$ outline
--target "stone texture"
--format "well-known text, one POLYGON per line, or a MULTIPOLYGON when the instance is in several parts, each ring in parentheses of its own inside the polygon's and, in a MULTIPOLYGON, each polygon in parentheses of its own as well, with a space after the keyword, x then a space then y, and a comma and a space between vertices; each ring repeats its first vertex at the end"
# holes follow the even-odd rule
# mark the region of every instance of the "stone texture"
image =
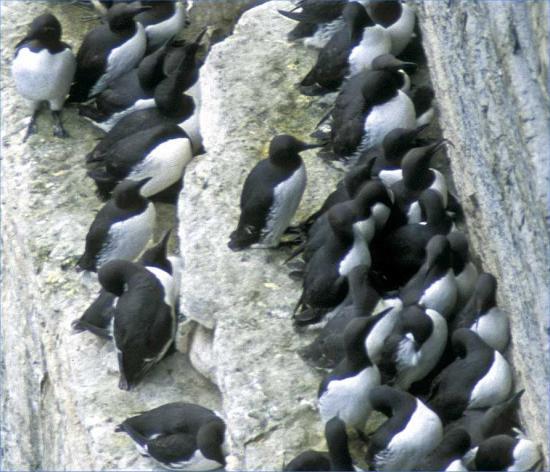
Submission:
MULTIPOLYGON (((64 121, 71 138, 63 141, 52 137, 52 123, 48 111, 38 118, 39 134, 22 143, 23 134, 29 117, 29 111, 22 98, 16 94, 10 75, 10 64, 14 45, 24 34, 32 18, 48 9, 58 17, 64 28, 66 41, 77 47, 84 33, 79 17, 86 12, 76 6, 22 1, 2 3, 2 128, 2 284, 0 394, 2 455, 0 465, 1 470, 44 470, 151 469, 153 462, 138 455, 132 443, 125 435, 114 434, 114 426, 130 415, 171 401, 188 400, 219 409, 220 399, 215 387, 194 371, 182 353, 175 354, 158 366, 135 391, 125 392, 118 389, 118 369, 113 345, 87 334, 73 335, 70 322, 82 314, 99 286, 94 277, 83 277, 74 271, 74 266, 84 247, 84 238, 96 211, 102 205, 94 195, 94 183, 85 177, 84 155, 92 149, 100 135, 72 109, 64 111, 64 121)), ((157 236, 168 227, 174 226, 174 206, 157 206, 159 213, 157 236)))
MULTIPOLYGON (((212 365, 222 396, 234 460, 232 467, 249 470, 277 470, 296 453, 319 441, 322 428, 314 405, 319 378, 297 355, 297 349, 309 340, 292 329, 291 314, 300 292, 300 284, 288 278, 289 269, 282 263, 289 253, 281 250, 249 250, 233 254, 227 247, 228 237, 238 221, 240 194, 245 177, 258 160, 267 157, 267 149, 272 136, 287 132, 305 140, 324 111, 318 101, 300 95, 295 86, 315 60, 315 53, 287 43, 284 37, 293 24, 276 13, 276 9, 290 6, 285 2, 271 2, 244 13, 231 37, 213 47, 201 73, 201 91, 202 95, 201 124, 207 154, 200 156, 188 167, 179 206, 181 250, 185 261, 181 305, 185 314, 214 330, 212 365)), ((303 153, 309 182, 296 220, 311 213, 335 185, 339 174, 316 157, 313 152, 303 153)))
POLYGON ((223 39, 231 33, 236 21, 244 11, 245 11, 268 0, 232 0, 228 1, 212 0, 187 0, 188 13, 190 24, 185 31, 185 37, 191 37, 195 35, 205 26, 209 26, 209 33, 210 41, 214 43, 223 39))
MULTIPOLYGON (((233 35, 213 48, 202 73, 203 110, 201 120, 207 153, 190 164, 180 202, 179 238, 186 265, 181 303, 188 320, 180 326, 178 346, 190 359, 178 352, 158 366, 135 392, 120 392, 113 346, 87 334, 73 335, 69 323, 81 314, 96 293, 96 281, 73 272, 89 224, 100 205, 86 176, 82 159, 100 135, 71 109, 63 113, 71 139, 60 141, 51 136, 51 120, 47 112, 39 121, 39 135, 21 143, 29 112, 22 99, 15 94, 9 68, 13 46, 30 20, 47 8, 43 2, 2 2, 2 179, 2 290, 0 383, 0 469, 94 470, 99 469, 151 470, 153 462, 139 456, 126 436, 113 434, 114 426, 129 415, 174 400, 194 401, 221 411, 227 419, 230 451, 228 470, 278 469, 304 448, 325 448, 315 401, 319 378, 296 354, 315 334, 293 332, 290 316, 301 286, 289 278, 285 250, 252 250, 233 254, 225 244, 239 217, 238 200, 244 179, 257 160, 266 157, 269 140, 277 133, 290 133, 305 140, 333 97, 321 100, 300 96, 294 86, 315 62, 316 53, 286 42, 286 34, 295 24, 277 15, 276 8, 289 8, 287 2, 270 2, 244 14, 233 35), (219 390, 192 369, 191 365, 219 386, 219 390)), ((464 2, 423 2, 418 7, 444 135, 456 145, 449 150, 456 187, 465 207, 470 237, 485 269, 495 273, 500 282, 499 301, 511 314, 513 339, 510 356, 518 375, 519 387, 526 387, 522 412, 530 437, 547 442, 548 324, 548 140, 548 42, 548 3, 464 2)), ((236 16, 255 1, 194 0, 191 32, 208 23, 212 42, 226 35, 236 16)), ((310 153, 303 153, 310 181, 296 220, 308 215, 332 188, 339 175, 310 153)), ((63 24, 66 40, 76 47, 87 29, 78 19, 87 12, 73 5, 48 4, 63 24)), ((174 207, 159 206, 159 233, 175 224, 174 207)))
POLYGON ((549 252, 550 243, 548 229, 549 197, 550 102, 548 94, 548 28, 549 6, 547 2, 463 1, 452 2, 423 2, 418 4, 420 21, 428 63, 437 98, 443 135, 454 143, 449 152, 454 180, 466 214, 472 245, 483 263, 484 269, 493 273, 499 281, 498 301, 511 315, 512 344, 509 354, 516 371, 517 387, 527 389, 522 401, 522 411, 529 436, 541 442, 548 454, 548 385, 550 362, 548 351, 550 265, 549 252))

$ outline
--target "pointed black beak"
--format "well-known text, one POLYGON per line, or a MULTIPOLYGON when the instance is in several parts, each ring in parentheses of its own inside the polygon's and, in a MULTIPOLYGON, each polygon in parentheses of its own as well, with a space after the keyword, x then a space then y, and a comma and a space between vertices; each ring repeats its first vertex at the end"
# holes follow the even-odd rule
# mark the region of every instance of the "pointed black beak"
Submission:
POLYGON ((417 64, 412 62, 406 62, 402 61, 391 54, 384 54, 375 58, 372 63, 372 68, 375 69, 380 70, 397 71, 401 69, 405 70, 407 72, 413 72, 417 69, 417 64))
POLYGON ((152 177, 148 177, 146 178, 136 182, 136 188, 139 189, 140 189, 152 179, 152 177))
POLYGON ((170 228, 164 235, 161 240, 160 245, 164 250, 166 253, 166 250, 170 236, 172 231, 170 228))
POLYGON ((413 132, 412 136, 415 137, 416 137, 420 134, 430 126, 430 123, 428 123, 415 128, 415 129, 413 132))
POLYGON ((301 142, 300 145, 299 150, 302 151, 318 148, 322 147, 325 145, 321 143, 305 143, 301 142))
POLYGON ((447 143, 450 142, 446 139, 441 139, 432 144, 428 146, 427 145, 426 154, 430 156, 431 156, 437 152, 440 149, 447 143))
POLYGON ((207 27, 203 28, 194 41, 194 44, 198 46, 203 38, 207 31, 207 27))
POLYGON ((399 61, 400 63, 399 67, 397 67, 397 69, 401 69, 408 73, 413 73, 415 72, 417 68, 417 64, 412 62, 409 62, 399 61))

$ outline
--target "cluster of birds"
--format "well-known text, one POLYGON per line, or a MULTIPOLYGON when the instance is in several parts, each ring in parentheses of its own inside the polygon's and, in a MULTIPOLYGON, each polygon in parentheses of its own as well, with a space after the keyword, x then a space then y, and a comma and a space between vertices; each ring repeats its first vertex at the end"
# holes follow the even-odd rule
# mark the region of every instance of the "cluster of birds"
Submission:
POLYGON ((287 261, 301 255, 302 262, 294 262, 292 276, 302 281, 303 287, 293 318, 298 328, 326 321, 315 341, 299 353, 313 367, 329 370, 318 388, 318 406, 329 452, 305 451, 287 464, 285 470, 357 470, 349 449, 347 431, 354 431, 367 442, 365 460, 369 470, 534 470, 543 462, 538 447, 521 432, 517 411, 522 391, 514 393, 511 367, 503 356, 509 341, 509 320, 496 304, 497 280, 490 273, 480 273, 470 259, 467 237, 455 227, 462 217, 460 205, 449 189, 444 175, 433 167, 433 157, 447 140, 432 141, 418 138, 433 116, 433 91, 425 86, 411 90, 411 78, 418 64, 398 59, 414 35, 415 11, 398 1, 339 1, 299 0, 293 10, 279 12, 297 23, 288 38, 320 49, 316 64, 298 85, 303 94, 315 96, 337 91, 334 105, 320 123, 328 122, 328 127, 312 133, 320 142, 310 145, 288 135, 278 135, 271 141, 268 158, 259 162, 247 176, 241 194, 239 222, 227 245, 236 252, 250 247, 274 248, 284 244, 298 245, 287 261), (322 158, 343 162, 345 175, 318 211, 296 227, 290 227, 306 186, 306 171, 300 152, 323 146, 322 158), (367 422, 374 410, 389 418, 366 438, 367 422))
MULTIPOLYGON (((488 273, 479 274, 469 258, 467 239, 453 224, 461 208, 447 189, 445 177, 431 166, 431 159, 445 141, 424 142, 418 137, 432 117, 433 92, 425 86, 410 92, 410 77, 417 64, 398 59, 414 34, 415 12, 399 1, 300 0, 292 11, 280 13, 299 23, 288 37, 320 49, 318 61, 298 86, 308 96, 339 91, 333 108, 324 119, 330 126, 315 133, 320 143, 307 144, 287 135, 276 136, 271 142, 268 159, 260 162, 248 175, 241 196, 241 217, 228 245, 235 251, 253 246, 277 247, 288 232, 302 260, 292 275, 303 279, 303 291, 293 317, 300 327, 328 319, 317 340, 300 354, 313 365, 332 369, 319 388, 319 410, 325 426, 328 454, 308 451, 287 464, 286 470, 353 470, 346 429, 354 428, 362 435, 371 411, 379 411, 390 418, 368 438, 367 462, 373 470, 468 470, 531 470, 542 460, 535 444, 522 435, 516 413, 521 392, 513 394, 511 369, 503 355, 509 336, 508 320, 495 304, 496 280, 488 273), (299 152, 322 146, 324 158, 343 160, 347 174, 319 211, 297 228, 289 228, 306 186, 306 171, 299 152)), ((131 391, 152 368, 174 349, 182 260, 168 254, 168 231, 155 246, 145 250, 153 236, 156 219, 154 201, 174 203, 181 188, 185 165, 202 150, 198 118, 201 96, 196 85, 201 64, 197 57, 204 29, 192 43, 175 39, 186 24, 186 10, 178 0, 111 2, 92 0, 103 21, 86 35, 76 56, 62 39, 61 24, 51 13, 42 14, 32 22, 28 35, 17 44, 12 70, 17 91, 30 102, 33 112, 24 140, 36 131, 36 121, 42 102, 50 102, 55 136, 66 137, 60 115, 65 102, 79 104, 79 113, 107 133, 86 157, 87 171, 104 203, 90 227, 78 269, 97 272, 102 291, 73 327, 114 341, 120 372, 119 388, 131 391)), ((141 452, 171 469, 208 470, 225 466, 225 425, 220 415, 201 406, 178 401, 125 420, 116 430, 127 433, 141 452)))
MULTIPOLYGON (((201 62, 197 57, 206 28, 191 42, 175 39, 187 24, 187 11, 179 0, 143 0, 136 2, 91 0, 101 18, 101 23, 86 34, 76 56, 62 38, 61 24, 53 14, 45 13, 32 20, 28 34, 17 44, 12 69, 16 89, 31 105, 33 112, 24 140, 36 132, 36 120, 43 102, 49 103, 54 121, 54 136, 68 137, 61 121, 61 110, 66 102, 77 104, 80 114, 106 133, 86 157, 87 174, 96 184, 98 197, 106 202, 96 215, 86 236, 85 251, 77 263, 78 269, 97 273, 101 289, 95 300, 73 326, 76 332, 88 331, 100 337, 114 341, 120 373, 119 387, 124 390, 134 389, 152 367, 173 351, 178 318, 178 304, 182 259, 168 254, 169 231, 153 246, 145 250, 153 237, 156 223, 155 202, 175 203, 181 187, 184 169, 192 157, 203 151, 198 121, 200 94, 197 81, 201 62)), ((128 434, 142 454, 149 456, 168 468, 186 470, 212 470, 225 465, 223 449, 225 423, 217 413, 198 405, 175 402, 125 420, 116 430, 128 434)))

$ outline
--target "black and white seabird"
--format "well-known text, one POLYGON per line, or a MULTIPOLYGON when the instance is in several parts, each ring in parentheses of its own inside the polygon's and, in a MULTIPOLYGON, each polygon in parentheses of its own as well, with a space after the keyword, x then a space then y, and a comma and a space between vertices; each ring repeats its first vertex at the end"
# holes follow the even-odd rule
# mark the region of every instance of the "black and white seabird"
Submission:
POLYGON ((221 468, 225 465, 224 442, 226 426, 223 420, 215 412, 199 405, 181 402, 176 402, 161 406, 127 419, 116 428, 115 432, 125 432, 134 442, 139 452, 143 455, 149 456, 166 468, 174 470, 212 470, 221 468))
MULTIPOLYGON (((352 200, 333 206, 328 213, 330 232, 322 246, 313 255, 306 265, 303 284, 303 290, 295 311, 300 310, 294 317, 294 322, 299 325, 308 324, 316 322, 329 311, 341 303, 346 297, 348 290, 347 276, 355 266, 365 264, 370 265, 370 252, 364 235, 354 224, 358 222, 357 215, 352 200)), ((365 214, 360 218, 365 219, 365 214)))
POLYGON ((111 83, 108 87, 95 97, 92 104, 79 106, 79 114, 91 120, 94 125, 107 132, 121 119, 128 114, 134 111, 155 107, 154 92, 156 87, 166 76, 164 69, 164 63, 169 61, 168 56, 175 57, 175 60, 183 58, 185 51, 183 42, 173 41, 143 58, 137 67, 132 69, 111 83))
POLYGON ((458 357, 435 378, 433 382, 428 403, 439 415, 445 423, 459 418, 466 409, 491 407, 506 400, 510 396, 512 387, 512 374, 510 366, 506 360, 500 353, 489 346, 475 333, 465 328, 454 331, 451 338, 453 350, 458 357))
POLYGON ((349 450, 348 443, 348 439, 345 422, 336 416, 325 423, 325 436, 328 448, 328 453, 309 450, 302 453, 296 457, 283 468, 284 471, 355 471, 349 450))
POLYGON ((302 225, 308 229, 320 218, 327 213, 330 208, 339 203, 342 203, 354 198, 363 184, 370 180, 371 167, 368 163, 355 166, 348 170, 343 179, 339 181, 335 189, 326 199, 318 210, 307 218, 307 219, 302 225))
POLYGON ((382 376, 382 381, 407 391, 413 382, 419 381, 429 374, 438 362, 445 348, 447 340, 447 325, 445 320, 437 311, 430 309, 424 309, 418 306, 413 305, 406 307, 402 310, 392 333, 385 341, 377 363, 382 376))
POLYGON ((139 181, 122 181, 113 192, 113 197, 98 212, 86 236, 85 251, 76 265, 82 270, 95 271, 106 262, 113 259, 120 259, 133 260, 141 253, 153 235, 156 215, 154 205, 140 194, 140 190, 151 178, 147 178, 139 181))
POLYGON ((423 471, 467 472, 467 469, 462 461, 463 456, 467 453, 470 448, 471 442, 470 437, 466 430, 461 428, 457 428, 445 434, 440 444, 416 466, 414 470, 423 471))
POLYGON ((59 137, 66 137, 67 134, 62 125, 61 118, 61 111, 73 80, 76 68, 76 61, 69 45, 61 41, 62 31, 61 25, 55 16, 48 12, 34 19, 27 34, 16 46, 15 56, 12 65, 12 73, 17 92, 27 100, 32 107, 33 113, 25 135, 24 140, 36 131, 36 120, 42 103, 48 101, 55 124, 53 135, 59 137))
POLYGON ((521 424, 519 416, 520 399, 525 390, 521 390, 505 401, 486 409, 478 409, 466 410, 460 418, 446 426, 445 431, 451 431, 457 428, 462 428, 467 431, 471 439, 471 447, 477 446, 486 439, 496 435, 504 434, 514 436, 521 432, 521 424))
POLYGON ((198 79, 198 65, 196 59, 196 53, 200 45, 200 41, 206 30, 203 30, 194 42, 171 41, 158 50, 144 58, 137 67, 123 75, 97 96, 93 105, 80 105, 79 113, 92 121, 94 125, 107 132, 111 131, 123 118, 130 114, 145 110, 157 109, 157 113, 146 113, 139 130, 149 127, 153 127, 161 121, 170 121, 178 124, 193 137, 197 133, 188 126, 192 123, 186 123, 199 103, 195 85, 198 79), (182 113, 189 107, 189 100, 194 104, 187 114, 182 113), (187 90, 191 95, 182 95, 187 90))
POLYGON ((467 328, 479 335, 479 337, 494 349, 504 353, 509 341, 510 333, 509 321, 507 314, 498 307, 496 301, 496 295, 497 283, 496 279, 492 274, 486 273, 482 273, 478 277, 473 295, 464 308, 456 317, 453 324, 453 329, 463 328, 467 328))
POLYGON ((540 449, 537 444, 522 435, 518 437, 513 437, 505 435, 498 435, 490 438, 481 443, 475 455, 475 466, 477 471, 528 471, 537 470, 542 463, 543 459, 540 449))
POLYGON ((126 115, 115 124, 99 142, 91 152, 86 155, 86 163, 92 167, 92 168, 104 162, 106 156, 111 148, 119 141, 130 136, 137 134, 142 131, 166 123, 177 123, 180 116, 187 118, 194 112, 194 106, 193 101, 190 97, 183 95, 185 102, 180 110, 174 112, 179 116, 173 119, 157 108, 149 108, 133 112, 126 115))
POLYGON ((112 260, 103 265, 98 272, 98 280, 104 289, 118 297, 114 312, 113 336, 117 352, 120 375, 119 387, 124 390, 129 390, 136 386, 146 373, 165 356, 173 342, 176 330, 175 298, 176 294, 172 276, 160 269, 151 267, 145 268, 139 264, 123 260, 112 260))
POLYGON ((354 76, 366 68, 370 68, 373 61, 377 56, 391 52, 391 40, 383 28, 375 24, 369 16, 363 5, 357 2, 349 2, 345 7, 342 14, 344 19, 345 25, 340 31, 336 32, 327 44, 320 52, 316 63, 300 83, 300 90, 306 95, 317 95, 337 90, 347 76, 354 76))
POLYGON ((130 5, 121 3, 115 5, 109 9, 106 16, 107 22, 95 28, 86 35, 77 55, 77 67, 73 85, 70 90, 69 101, 74 102, 84 102, 103 91, 112 82, 135 67, 144 56, 146 49, 146 36, 142 25, 134 21, 134 17, 141 12, 151 8, 142 6, 138 3, 130 5))
POLYGON ((279 245, 281 236, 287 228, 299 205, 306 185, 306 170, 299 153, 306 150, 320 147, 316 144, 306 144, 289 135, 278 135, 271 141, 269 151, 269 158, 261 161, 253 168, 246 178, 241 195, 240 202, 241 213, 236 230, 230 235, 229 248, 235 251, 241 250, 256 244, 266 247, 275 247, 279 245))
POLYGON ((404 157, 401 164, 402 172, 402 179, 391 186, 391 189, 395 196, 396 205, 405 216, 408 223, 419 223, 422 219, 420 206, 418 200, 423 191, 429 189, 437 192, 441 199, 443 204, 443 208, 447 208, 448 196, 447 185, 445 177, 437 170, 430 167, 432 157, 447 141, 441 140, 426 146, 411 149, 404 157))
MULTIPOLYGON (((349 0, 299 0, 296 7, 289 11, 285 11, 279 10, 279 13, 288 18, 299 23, 287 35, 289 41, 303 40, 306 46, 320 49, 326 46, 327 43, 335 33, 343 28, 345 24, 342 14, 345 7, 349 0), (300 11, 296 11, 299 7, 300 11)), ((365 6, 366 0, 360 0, 359 3, 365 6)))
POLYGON ((398 298, 391 298, 389 299, 383 299, 381 305, 381 311, 375 309, 375 313, 380 315, 379 319, 375 324, 368 335, 365 340, 365 349, 369 357, 374 364, 378 364, 382 359, 383 352, 386 340, 394 331, 396 326, 401 319, 401 314, 403 307, 401 300, 398 298))
MULTIPOLYGON (((116 296, 102 289, 96 298, 86 310, 80 318, 72 322, 72 326, 75 332, 89 331, 98 336, 105 339, 112 339, 112 322, 114 314, 114 308, 116 304, 116 296)), ((169 230, 160 240, 156 245, 146 250, 141 257, 139 262, 146 267, 154 267, 162 270, 169 274, 173 277, 176 294, 176 300, 179 296, 179 289, 181 281, 182 262, 180 258, 176 256, 168 256, 167 252, 170 233, 169 230)))
MULTIPOLYGON (((348 200, 356 215, 354 227, 358 232, 362 234, 367 244, 370 243, 376 232, 383 228, 390 215, 393 203, 391 194, 381 181, 371 181, 365 183, 357 192, 352 200, 348 200)), ((303 258, 306 262, 310 260, 316 251, 322 247, 331 236, 332 230, 328 221, 327 212, 318 218, 308 231, 303 250, 303 258)), ((370 265, 370 257, 367 264, 370 265)))
POLYGON ((426 260, 419 270, 399 292, 399 296, 405 306, 416 304, 422 307, 435 310, 447 320, 454 310, 457 298, 457 285, 451 263, 451 248, 448 239, 442 235, 435 235, 428 243, 426 247, 426 260))
POLYGON ((396 182, 402 179, 402 174, 401 163, 403 158, 408 151, 413 148, 418 141, 418 135, 427 128, 425 126, 412 129, 396 128, 386 134, 380 147, 363 153, 358 159, 357 165, 361 165, 365 162, 370 164, 370 178, 379 178, 388 188, 396 182))
POLYGON ((364 346, 364 341, 375 321, 372 317, 360 317, 352 320, 346 327, 344 334, 345 357, 327 377, 321 383, 318 394, 319 411, 323 422, 326 423, 336 416, 340 418, 348 427, 352 427, 362 432, 366 422, 371 412, 371 406, 369 398, 369 393, 372 389, 380 384, 380 374, 377 367, 373 365, 366 353, 364 346))
POLYGON ((101 167, 89 170, 87 174, 95 181, 99 196, 106 199, 118 183, 124 179, 135 181, 149 178, 148 182, 139 191, 145 197, 152 197, 156 195, 181 181, 184 169, 193 156, 190 140, 183 130, 171 122, 147 129, 124 138, 115 143, 104 155, 101 167))
POLYGON ((369 267, 365 265, 358 265, 348 274, 349 294, 342 304, 345 304, 335 315, 331 316, 314 341, 299 352, 301 357, 310 365, 326 369, 335 367, 343 358, 345 354, 343 339, 343 334, 346 326, 353 318, 372 315, 381 298, 380 294, 373 285, 369 277, 369 267))
POLYGON ((373 410, 378 411, 390 418, 378 428, 370 438, 367 456, 367 461, 371 469, 379 471, 410 470, 414 467, 438 445, 443 436, 443 428, 438 415, 425 405, 422 401, 407 393, 388 386, 381 386, 371 390, 369 397, 373 410))
POLYGON ((414 105, 408 96, 400 90, 403 78, 399 71, 408 64, 394 58, 390 61, 386 56, 381 56, 382 65, 373 70, 366 70, 347 81, 336 100, 332 115, 330 140, 335 154, 354 163, 365 153, 380 146, 388 133, 397 128, 413 128, 416 124, 414 105))

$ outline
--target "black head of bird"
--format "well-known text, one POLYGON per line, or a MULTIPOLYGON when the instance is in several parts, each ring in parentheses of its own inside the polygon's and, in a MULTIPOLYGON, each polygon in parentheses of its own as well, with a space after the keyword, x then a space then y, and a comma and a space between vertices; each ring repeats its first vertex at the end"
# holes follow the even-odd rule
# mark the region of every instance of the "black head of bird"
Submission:
POLYGON ((402 162, 403 181, 406 187, 415 190, 420 190, 425 187, 429 186, 428 180, 433 178, 430 168, 432 158, 438 150, 442 148, 447 141, 443 139, 426 146, 418 147, 414 148, 407 152, 402 162))
POLYGON ((43 42, 56 42, 60 40, 62 35, 62 28, 60 23, 54 15, 50 13, 44 13, 34 19, 30 25, 28 33, 24 39, 19 43, 30 40, 39 40, 43 42))
POLYGON ((452 231, 447 237, 450 243, 452 252, 453 263, 453 267, 462 267, 469 262, 469 248, 468 241, 464 233, 460 231, 452 231))
POLYGON ((400 164, 404 154, 412 148, 419 134, 426 129, 429 125, 423 125, 417 128, 411 129, 397 128, 389 132, 384 138, 382 144, 385 158, 392 163, 400 164))
POLYGON ((169 229, 160 240, 157 244, 150 248, 145 251, 141 258, 143 265, 148 266, 158 267, 171 273, 170 267, 166 267, 167 260, 168 244, 171 232, 169 229))
POLYGON ((328 221, 332 230, 339 240, 350 243, 354 240, 353 225, 357 219, 357 215, 352 201, 347 201, 334 206, 328 211, 327 215, 328 221))
POLYGON ((135 206, 136 202, 141 202, 143 198, 140 193, 140 189, 153 178, 149 177, 138 181, 124 180, 118 184, 113 191, 113 198, 118 207, 123 208, 130 208, 135 206))
POLYGON ((135 24, 134 17, 140 13, 152 8, 149 6, 143 6, 138 3, 134 4, 118 3, 110 8, 107 13, 106 18, 110 28, 113 32, 124 31, 132 28, 135 24))
POLYGON ((373 105, 384 101, 389 97, 396 93, 396 91, 399 87, 399 79, 394 73, 382 70, 372 70, 374 71, 369 71, 361 85, 361 91, 363 98, 367 104, 373 105))
POLYGON ((362 203, 372 207, 374 204, 381 203, 389 207, 391 207, 393 203, 391 193, 382 181, 373 180, 368 182, 367 182, 360 188, 358 193, 355 198, 358 203, 362 203))
POLYGON ((374 21, 371 19, 366 10, 360 3, 356 2, 349 2, 345 7, 342 14, 344 21, 350 32, 353 38, 357 34, 361 32, 366 27, 374 25, 374 21))
POLYGON ((290 135, 277 135, 271 141, 269 149, 269 157, 272 162, 276 164, 280 163, 285 165, 289 159, 295 158, 300 152, 315 148, 322 147, 322 144, 308 144, 301 141, 290 135))
POLYGON ((197 445, 204 456, 208 459, 213 460, 222 465, 226 463, 222 447, 224 442, 226 428, 225 423, 220 419, 209 421, 206 425, 202 426, 197 435, 197 445))
POLYGON ((426 315, 423 309, 416 305, 412 305, 405 308, 402 313, 402 328, 405 335, 413 344, 416 351, 420 349, 425 342, 429 339, 433 332, 433 324, 429 316, 426 315))
POLYGON ((454 331, 451 337, 451 343, 453 351, 457 357, 463 359, 471 353, 477 350, 492 350, 476 333, 466 328, 461 328, 454 331))
POLYGON ((123 294, 126 284, 131 277, 142 268, 133 262, 122 260, 112 260, 102 265, 98 271, 98 279, 102 287, 107 291, 119 297, 123 294))
POLYGON ((377 23, 385 28, 392 25, 400 18, 402 11, 402 6, 400 0, 371 0, 368 4, 367 8, 369 13, 377 23))
POLYGON ((398 72, 400 69, 408 73, 414 73, 417 67, 417 64, 412 62, 406 62, 396 58, 393 54, 384 54, 377 57, 372 61, 371 68, 374 70, 383 70, 393 72, 398 72))
POLYGON ((482 273, 478 278, 475 289, 474 294, 476 302, 476 310, 479 312, 485 312, 496 305, 496 298, 497 282, 495 277, 489 273, 482 273))

